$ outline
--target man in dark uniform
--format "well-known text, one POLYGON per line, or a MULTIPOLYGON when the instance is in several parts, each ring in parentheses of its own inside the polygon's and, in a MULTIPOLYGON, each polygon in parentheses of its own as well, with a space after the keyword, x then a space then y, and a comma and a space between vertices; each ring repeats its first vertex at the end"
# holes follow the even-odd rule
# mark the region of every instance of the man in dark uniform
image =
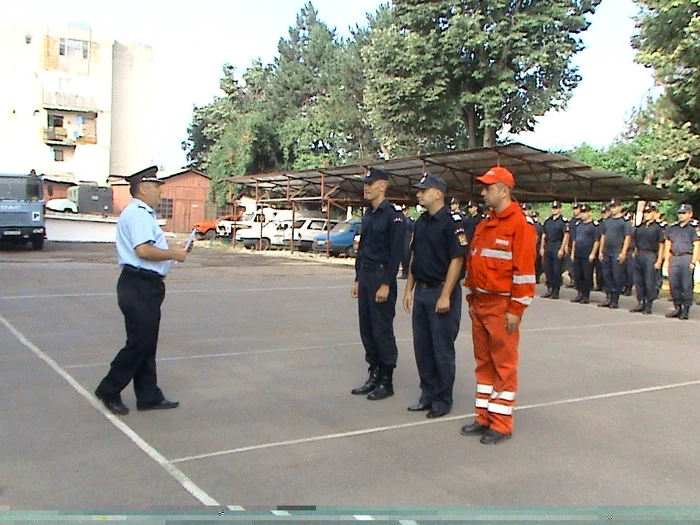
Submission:
POLYGON ((630 310, 632 313, 642 312, 647 315, 652 313, 652 304, 656 297, 656 274, 661 268, 663 262, 665 242, 663 229, 655 220, 654 214, 656 209, 653 205, 647 204, 643 210, 643 222, 635 228, 632 238, 635 249, 635 285, 638 303, 636 307, 630 310))
MULTIPOLYGON (((662 268, 659 268, 656 273, 655 278, 656 290, 656 294, 655 298, 659 298, 660 294, 663 284, 663 272, 662 268)), ((657 208, 654 212, 655 221, 662 229, 665 240, 666 237, 666 231, 668 224, 661 215, 657 208)))
MULTIPOLYGON (((608 289, 605 285, 605 278, 603 268, 603 264, 599 257, 597 257, 595 263, 594 267, 595 279, 595 291, 603 291, 608 289)), ((610 206, 608 202, 603 206, 601 218, 599 221, 599 231, 602 231, 603 225, 605 221, 610 217, 610 206)))
POLYGON ((545 222, 543 226, 543 233, 540 248, 540 254, 543 259, 547 285, 547 292, 540 297, 546 298, 558 299, 560 289, 562 282, 562 259, 564 258, 569 235, 569 223, 561 214, 561 204, 557 201, 552 202, 552 214, 545 222))
POLYGON ((619 298, 625 284, 624 263, 627 257, 633 226, 623 215, 620 201, 612 198, 610 205, 611 216, 603 222, 601 230, 601 238, 599 259, 603 262, 603 269, 605 277, 606 293, 606 300, 598 305, 600 307, 619 308, 619 298))
POLYGON ((482 212, 478 203, 470 200, 467 205, 467 214, 464 223, 464 227, 468 242, 470 242, 473 237, 475 229, 479 222, 485 218, 485 216, 482 212))
POLYGON ((395 339, 393 325, 397 295, 397 271, 404 250, 405 234, 405 221, 400 206, 394 206, 386 198, 389 173, 383 170, 370 168, 364 178, 364 197, 370 204, 362 219, 362 232, 355 264, 356 276, 351 296, 358 299, 360 336, 365 350, 365 359, 369 366, 369 377, 363 385, 352 390, 354 395, 366 395, 369 400, 381 400, 393 395, 393 371, 396 365, 398 351, 395 339))
POLYGON ((667 230, 665 248, 665 256, 668 264, 671 293, 675 307, 674 311, 665 316, 669 318, 679 318, 685 320, 689 319, 689 310, 693 300, 694 270, 700 254, 700 230, 698 225, 692 223, 692 214, 693 210, 691 204, 682 204, 678 210, 679 221, 668 226, 667 230))
POLYGON ((455 377, 455 341, 458 335, 461 318, 461 287, 459 283, 465 272, 464 258, 468 242, 460 215, 447 209, 443 198, 448 187, 441 178, 429 173, 416 185, 418 202, 427 210, 417 219, 412 247, 412 259, 403 301, 404 310, 409 314, 413 305, 412 323, 415 355, 420 381, 421 395, 417 403, 408 407, 409 411, 428 410, 427 418, 442 417, 451 411, 453 400, 453 388, 455 377))
POLYGON ((539 249, 544 231, 542 223, 540 223, 539 219, 540 217, 538 211, 532 211, 531 215, 531 219, 533 220, 537 235, 536 264, 535 263, 536 273, 536 283, 540 282, 543 271, 543 260, 539 249))
POLYGON ((563 271, 567 271, 569 275, 570 281, 566 286, 568 288, 574 288, 579 289, 575 280, 576 272, 573 266, 573 260, 571 257, 573 253, 573 245, 576 234, 576 227, 581 220, 580 204, 577 202, 573 204, 573 216, 569 223, 569 240, 562 268, 563 271))
POLYGON ((590 303, 590 294, 593 287, 593 266, 596 259, 600 241, 599 223, 591 219, 591 207, 584 203, 579 209, 578 223, 575 230, 575 237, 572 247, 571 260, 573 268, 573 279, 577 286, 578 294, 571 302, 586 304, 590 303))
MULTIPOLYGON (((624 284, 622 295, 627 296, 632 296, 632 289, 635 283, 635 265, 634 261, 635 247, 635 236, 632 235, 628 252, 628 257, 626 258, 624 266, 625 270, 625 286, 624 284)), ((629 221, 633 228, 635 228, 636 219, 635 218, 635 212, 633 208, 629 208, 624 214, 625 218, 629 221)))
POLYGON ((460 208, 460 204, 461 204, 460 200, 457 198, 452 198, 450 201, 450 209, 451 213, 460 215, 463 221, 465 217, 465 215, 460 208))
POLYGON ((122 270, 117 283, 117 298, 119 307, 124 317, 127 337, 126 343, 111 363, 109 372, 101 381, 95 392, 96 397, 102 401, 108 410, 117 415, 127 415, 130 409, 121 401, 121 392, 133 380, 138 410, 172 409, 179 406, 179 402, 167 400, 157 383, 156 356, 162 305, 165 295, 164 279, 169 271, 172 260, 185 262, 188 249, 170 247, 156 219, 155 208, 159 205, 161 180, 156 177, 158 168, 153 166, 128 177, 132 200, 121 213, 117 222, 116 245, 118 263, 122 270))
POLYGON ((406 205, 402 205, 402 209, 405 221, 405 237, 404 250, 401 262, 402 272, 399 278, 405 280, 408 276, 410 260, 410 244, 414 229, 414 220, 410 217, 408 209, 406 205))

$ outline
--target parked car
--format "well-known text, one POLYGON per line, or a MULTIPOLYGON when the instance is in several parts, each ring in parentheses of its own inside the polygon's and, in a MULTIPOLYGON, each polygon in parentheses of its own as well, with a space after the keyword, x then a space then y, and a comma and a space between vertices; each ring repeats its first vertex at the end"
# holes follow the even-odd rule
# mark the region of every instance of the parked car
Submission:
POLYGON ((49 210, 60 212, 65 212, 69 211, 73 213, 78 213, 78 207, 76 203, 69 199, 64 198, 62 199, 52 199, 46 202, 45 207, 49 210))
POLYGON ((271 208, 261 208, 256 211, 243 214, 238 220, 220 220, 216 226, 216 236, 231 238, 234 232, 246 228, 259 228, 261 223, 267 223, 271 221, 276 221, 291 220, 293 215, 293 210, 282 210, 271 208))
POLYGON ((271 246, 283 246, 284 242, 284 232, 291 227, 292 221, 288 220, 285 221, 270 221, 263 226, 262 231, 262 238, 259 224, 253 227, 242 229, 236 231, 236 242, 242 244, 249 249, 257 249, 259 246, 261 250, 266 250, 271 246))
MULTIPOLYGON (((295 247, 301 251, 310 251, 312 247, 314 239, 321 233, 327 231, 328 225, 327 219, 317 218, 306 218, 297 220, 294 225, 294 241, 295 247)), ((284 242, 284 246, 291 246, 292 232, 291 228, 285 231, 284 242)), ((331 219, 330 224, 331 228, 339 222, 331 219)))
POLYGON ((353 239, 361 224, 360 220, 351 220, 338 223, 328 234, 322 234, 317 236, 313 241, 312 248, 314 252, 326 252, 337 256, 342 254, 349 258, 353 256, 354 252, 353 247, 353 239))
POLYGON ((241 210, 237 216, 232 215, 228 215, 217 219, 205 221, 197 222, 193 224, 193 229, 197 230, 197 234, 200 239, 212 239, 216 237, 216 229, 218 222, 222 220, 231 221, 239 219, 245 209, 241 210))

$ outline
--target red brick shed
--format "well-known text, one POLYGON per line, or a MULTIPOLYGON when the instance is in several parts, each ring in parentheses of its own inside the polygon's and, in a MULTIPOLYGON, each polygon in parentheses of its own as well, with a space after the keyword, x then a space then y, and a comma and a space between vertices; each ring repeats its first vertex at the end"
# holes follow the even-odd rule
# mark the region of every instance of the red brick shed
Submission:
MULTIPOLYGON (((164 181, 161 190, 161 202, 157 213, 159 218, 166 219, 165 231, 176 233, 190 233, 193 223, 205 220, 205 208, 210 188, 211 178, 204 173, 192 168, 183 168, 178 171, 169 173, 159 172, 158 177, 164 181)), ((131 200, 128 182, 121 180, 112 183, 114 203, 114 213, 119 214, 131 200)))

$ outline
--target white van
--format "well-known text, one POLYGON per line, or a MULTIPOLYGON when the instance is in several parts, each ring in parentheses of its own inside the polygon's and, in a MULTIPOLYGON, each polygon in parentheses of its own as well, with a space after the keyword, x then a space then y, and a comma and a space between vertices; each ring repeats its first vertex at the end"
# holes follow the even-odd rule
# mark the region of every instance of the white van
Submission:
POLYGON ((252 227, 238 230, 236 230, 236 243, 242 243, 246 248, 266 250, 271 246, 283 246, 284 242, 284 234, 287 229, 291 228, 292 220, 280 221, 274 220, 264 224, 261 237, 261 229, 259 223, 252 227))
MULTIPOLYGON (((328 223, 327 219, 319 218, 306 218, 295 221, 294 226, 294 246, 301 251, 310 251, 314 240, 318 235, 329 231, 328 223)), ((284 246, 291 247, 292 229, 288 228, 284 234, 284 246)), ((330 220, 330 230, 339 222, 337 220, 330 220)))
POLYGON ((260 223, 268 223, 271 221, 277 221, 292 220, 292 210, 280 210, 272 208, 264 208, 251 212, 245 213, 242 217, 240 221, 236 222, 229 220, 222 220, 218 222, 216 228, 218 237, 232 237, 232 232, 248 228, 256 228, 259 234, 260 223))

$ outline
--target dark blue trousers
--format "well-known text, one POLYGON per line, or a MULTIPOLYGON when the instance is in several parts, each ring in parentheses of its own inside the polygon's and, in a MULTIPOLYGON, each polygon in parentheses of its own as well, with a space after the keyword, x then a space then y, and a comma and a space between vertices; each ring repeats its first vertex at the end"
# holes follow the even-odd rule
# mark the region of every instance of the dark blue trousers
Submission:
POLYGON ((625 277, 626 279, 624 264, 622 264, 617 260, 618 255, 605 255, 603 263, 604 283, 606 293, 620 295, 625 285, 625 277))
POLYGON ((672 298, 675 306, 691 306, 693 299, 693 272, 690 270, 689 265, 692 259, 692 255, 681 255, 677 256, 673 255, 671 259, 669 271, 669 278, 672 298))
POLYGON ((381 284, 382 276, 384 270, 382 266, 369 267, 362 266, 358 275, 359 288, 358 293, 358 306, 360 335, 365 351, 365 360, 372 366, 395 368, 398 354, 393 327, 397 297, 397 284, 395 276, 390 286, 390 292, 387 301, 383 303, 377 303, 374 298, 381 284))
POLYGON ((657 272, 654 268, 658 253, 656 252, 645 252, 639 251, 635 257, 634 262, 635 275, 634 284, 636 291, 637 298, 639 302, 651 302, 655 300, 657 294, 656 285, 656 278, 657 272))
POLYGON ((428 288, 417 282, 414 292, 412 320, 415 358, 420 379, 421 396, 420 401, 431 406, 435 410, 450 410, 453 403, 453 387, 455 379, 455 341, 459 332, 461 317, 461 286, 457 283, 451 295, 449 312, 440 314, 434 311, 443 286, 428 288))

